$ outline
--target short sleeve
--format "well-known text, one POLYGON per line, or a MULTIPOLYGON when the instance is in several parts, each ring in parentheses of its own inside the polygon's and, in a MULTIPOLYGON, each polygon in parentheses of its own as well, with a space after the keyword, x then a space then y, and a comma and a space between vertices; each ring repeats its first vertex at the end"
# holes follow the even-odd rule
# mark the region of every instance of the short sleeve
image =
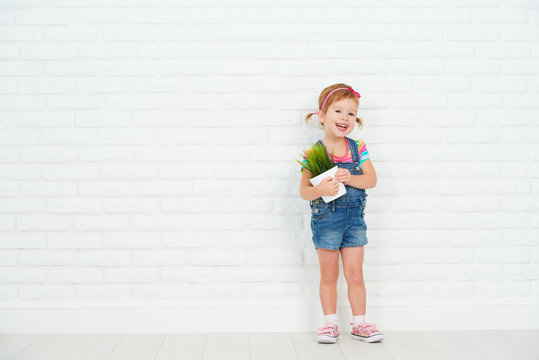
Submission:
POLYGON ((370 156, 365 143, 362 139, 358 139, 360 140, 356 140, 356 142, 358 145, 358 149, 360 156, 360 160, 359 164, 360 164, 369 159, 370 159, 370 156))

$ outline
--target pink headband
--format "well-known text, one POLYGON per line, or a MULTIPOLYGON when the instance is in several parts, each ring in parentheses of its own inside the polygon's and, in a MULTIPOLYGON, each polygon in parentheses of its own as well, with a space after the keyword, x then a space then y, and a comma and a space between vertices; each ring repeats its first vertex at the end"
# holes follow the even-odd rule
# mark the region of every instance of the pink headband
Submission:
POLYGON ((319 112, 323 110, 324 106, 326 103, 330 95, 336 91, 346 89, 353 93, 353 94, 357 96, 358 100, 361 97, 359 93, 355 91, 354 91, 352 87, 348 88, 339 88, 335 89, 328 94, 323 103, 320 110, 315 111, 317 112, 311 113, 314 115, 318 115, 319 112))

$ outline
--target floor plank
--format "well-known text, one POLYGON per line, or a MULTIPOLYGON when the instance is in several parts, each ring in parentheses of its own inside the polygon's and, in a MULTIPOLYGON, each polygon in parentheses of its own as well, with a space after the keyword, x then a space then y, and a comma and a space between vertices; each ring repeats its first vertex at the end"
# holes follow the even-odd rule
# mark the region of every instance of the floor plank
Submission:
POLYGON ((127 359, 132 360, 143 360, 154 359, 165 337, 165 334, 125 334, 119 343, 107 359, 108 360, 123 360, 127 359))
POLYGON ((292 333, 292 338, 296 351, 298 360, 325 360, 329 359, 334 360, 346 360, 345 355, 338 344, 320 344, 316 342, 316 332, 304 332, 300 333, 292 333))
POLYGON ((27 347, 39 338, 39 335, 35 334, 2 334, 0 337, 0 360, 10 360, 23 351, 27 347))
POLYGON ((164 340, 162 345, 155 359, 156 360, 183 360, 202 359, 207 338, 207 334, 203 333, 197 334, 168 334, 164 340))
POLYGON ((83 334, 78 340, 60 360, 105 360, 119 344, 122 339, 122 334, 83 334))
POLYGON ((511 330, 504 332, 505 338, 513 343, 518 346, 524 349, 535 356, 539 359, 539 330, 511 330))
POLYGON ((209 333, 207 337, 206 347, 205 345, 203 360, 249 360, 249 333, 209 333))
POLYGON ((504 331, 498 330, 477 330, 473 331, 457 331, 458 334, 470 342, 481 351, 486 354, 489 359, 495 360, 508 359, 531 360, 537 359, 537 356, 516 345, 510 341, 507 340, 504 335, 504 331))
POLYGON ((456 333, 456 331, 418 331, 417 334, 424 342, 444 359, 447 360, 483 360, 488 359, 486 355, 474 346, 467 340, 456 333))
POLYGON ((358 359, 403 360, 448 360, 483 359, 496 360, 500 359, 539 360, 539 330, 460 330, 456 331, 384 331, 385 339, 377 343, 366 343, 351 339, 349 332, 342 332, 336 344, 320 344, 316 342, 316 332, 288 333, 223 333, 135 334, 0 334, 0 360, 136 360, 172 360, 193 359, 216 360, 267 360, 271 359, 288 360, 305 360, 330 359, 335 360, 358 359))
POLYGON ((409 331, 384 331, 385 338, 383 342, 384 346, 388 349, 394 359, 399 360, 440 360, 443 358, 439 355, 422 340, 415 332, 409 331))
POLYGON ((349 332, 343 333, 339 336, 338 345, 347 359, 357 359, 390 360, 394 359, 384 344, 385 340, 375 343, 366 343, 362 341, 355 340, 351 338, 349 332))
POLYGON ((37 359, 42 360, 57 360, 66 353, 81 336, 80 334, 44 334, 39 337, 14 358, 14 360, 33 360, 37 359))
POLYGON ((250 343, 250 360, 272 360, 276 359, 283 360, 297 360, 296 354, 290 333, 249 333, 250 343))

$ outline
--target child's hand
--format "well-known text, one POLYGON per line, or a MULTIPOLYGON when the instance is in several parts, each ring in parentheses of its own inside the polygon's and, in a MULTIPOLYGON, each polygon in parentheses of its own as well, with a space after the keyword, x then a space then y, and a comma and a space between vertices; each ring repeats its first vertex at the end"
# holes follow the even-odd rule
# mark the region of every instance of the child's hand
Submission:
POLYGON ((320 188, 321 196, 332 196, 337 194, 339 189, 339 184, 336 180, 331 177, 327 177, 320 182, 318 186, 320 188))
POLYGON ((338 168, 338 169, 335 175, 335 180, 344 184, 344 185, 348 185, 351 179, 351 175, 350 171, 344 168, 338 168))

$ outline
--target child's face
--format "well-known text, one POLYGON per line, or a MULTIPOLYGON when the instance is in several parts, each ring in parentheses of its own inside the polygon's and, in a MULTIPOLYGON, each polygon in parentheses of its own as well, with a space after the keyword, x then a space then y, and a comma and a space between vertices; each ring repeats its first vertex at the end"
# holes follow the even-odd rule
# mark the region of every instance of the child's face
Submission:
POLYGON ((328 108, 326 114, 321 113, 320 120, 324 124, 324 129, 327 135, 331 134, 335 137, 343 137, 352 132, 355 126, 358 107, 358 102, 353 99, 348 98, 332 103, 328 108), (345 126, 343 127, 336 125, 341 124, 345 126))

